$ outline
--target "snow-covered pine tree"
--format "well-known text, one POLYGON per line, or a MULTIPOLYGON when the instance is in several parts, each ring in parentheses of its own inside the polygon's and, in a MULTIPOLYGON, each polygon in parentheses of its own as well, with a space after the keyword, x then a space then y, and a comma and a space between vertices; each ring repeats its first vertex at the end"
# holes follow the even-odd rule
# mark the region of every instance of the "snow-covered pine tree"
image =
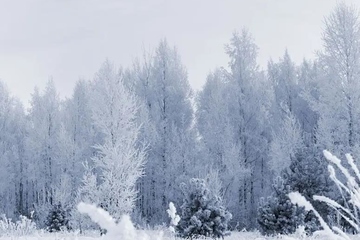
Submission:
MULTIPOLYGON (((321 159, 315 148, 308 147, 298 151, 292 159, 289 168, 283 171, 283 175, 285 180, 285 184, 290 186, 292 191, 297 191, 303 195, 318 211, 322 216, 324 218, 330 214, 329 209, 326 204, 312 200, 312 195, 328 195, 331 189, 331 182, 328 176, 326 162, 321 159)), ((320 225, 312 211, 306 213, 305 220, 305 224, 307 232, 313 232, 319 229, 320 225)))
POLYGON ((176 229, 179 236, 182 237, 191 239, 203 236, 217 238, 222 238, 229 234, 228 229, 228 223, 232 216, 222 205, 219 197, 212 196, 210 191, 206 185, 205 180, 196 178, 191 178, 188 185, 182 183, 181 188, 184 195, 184 202, 181 208, 181 218, 176 229))
POLYGON ((49 232, 55 232, 60 231, 65 229, 69 229, 68 220, 68 218, 66 212, 60 203, 53 205, 53 207, 50 211, 48 216, 47 217, 46 225, 49 232))
POLYGON ((291 203, 290 199, 287 195, 290 191, 290 185, 285 185, 284 181, 281 177, 277 177, 274 181, 273 186, 273 194, 266 199, 262 198, 260 201, 260 205, 258 209, 258 218, 257 220, 260 226, 261 232, 265 235, 285 234, 289 234, 294 233, 299 226, 304 225, 305 214, 305 210, 291 203))

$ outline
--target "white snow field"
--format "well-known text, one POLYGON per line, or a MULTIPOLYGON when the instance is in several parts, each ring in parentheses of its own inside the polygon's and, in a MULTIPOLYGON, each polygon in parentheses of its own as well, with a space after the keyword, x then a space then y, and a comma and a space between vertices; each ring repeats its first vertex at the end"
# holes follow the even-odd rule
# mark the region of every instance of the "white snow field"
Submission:
MULTIPOLYGON (((332 239, 322 236, 305 237, 300 235, 281 236, 271 237, 266 237, 257 232, 232 232, 231 236, 225 237, 224 240, 298 240, 296 239, 303 240, 332 240, 332 239)), ((30 236, 26 236, 18 237, 14 236, 0 237, 0 240, 95 240, 106 239, 105 236, 100 237, 92 236, 77 236, 74 234, 56 233, 40 233, 30 236)), ((153 231, 146 231, 147 235, 157 237, 155 236, 159 236, 159 232, 153 231)), ((169 236, 165 236, 160 240, 181 240, 181 238, 176 238, 169 236)), ((360 240, 360 236, 358 235, 356 236, 348 236, 353 240, 360 240)), ((123 240, 125 239, 119 238, 113 240, 123 240)), ((155 237, 150 239, 156 239, 155 237)))
MULTIPOLYGON (((108 212, 91 204, 81 203, 78 206, 79 212, 89 215, 92 221, 97 223, 101 227, 107 230, 107 234, 102 236, 96 231, 86 235, 80 235, 79 232, 68 232, 50 233, 38 230, 30 234, 23 236, 20 235, 16 236, 17 231, 13 234, 12 232, 3 232, 0 240, 46 240, 93 240, 97 239, 108 240, 179 240, 182 238, 176 238, 170 230, 166 228, 159 230, 139 230, 134 227, 128 215, 123 215, 117 223, 108 212)), ((360 235, 352 236, 348 235, 343 238, 338 235, 320 235, 326 233, 325 231, 321 232, 315 232, 313 236, 306 236, 304 229, 300 227, 294 234, 285 236, 283 235, 268 237, 263 236, 258 232, 232 232, 230 236, 226 236, 224 240, 273 240, 271 239, 296 240, 298 239, 303 240, 331 240, 360 239, 360 235)), ((176 210, 172 209, 173 210, 171 215, 176 216, 176 210)))

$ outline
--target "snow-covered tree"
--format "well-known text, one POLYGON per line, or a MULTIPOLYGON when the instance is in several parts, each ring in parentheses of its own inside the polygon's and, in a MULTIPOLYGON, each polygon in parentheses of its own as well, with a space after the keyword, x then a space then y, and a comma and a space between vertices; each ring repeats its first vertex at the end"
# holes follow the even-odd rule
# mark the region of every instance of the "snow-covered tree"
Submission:
POLYGON ((256 61, 257 53, 257 48, 251 35, 246 29, 240 33, 234 33, 225 50, 229 58, 229 65, 230 71, 218 70, 210 75, 206 84, 198 99, 197 115, 199 131, 204 148, 221 172, 224 191, 224 200, 228 200, 230 212, 234 212, 234 225, 238 222, 240 227, 255 227, 255 220, 257 201, 265 192, 266 173, 268 156, 267 152, 270 132, 265 126, 270 123, 269 115, 272 104, 272 88, 270 83, 259 69, 256 61))
POLYGON ((292 203, 287 195, 287 194, 291 192, 290 186, 285 184, 283 179, 281 177, 277 177, 274 181, 273 186, 273 194, 265 199, 263 198, 261 199, 259 208, 258 209, 258 216, 257 220, 260 226, 262 233, 266 235, 289 234, 294 233, 299 226, 304 225, 305 213, 304 209, 292 203))
POLYGON ((325 26, 322 39, 323 41, 323 49, 318 55, 318 59, 320 74, 318 81, 318 99, 312 99, 311 103, 312 107, 319 115, 319 119, 316 136, 318 143, 321 148, 327 148, 338 154, 342 154, 348 152, 355 153, 359 151, 358 143, 360 138, 360 126, 356 120, 360 117, 360 111, 358 107, 360 103, 360 83, 358 79, 360 76, 360 27, 358 11, 352 7, 348 6, 344 3, 339 3, 332 13, 325 20, 325 26))
POLYGON ((270 149, 270 155, 271 167, 277 174, 283 169, 289 166, 291 157, 298 151, 307 146, 314 145, 315 141, 315 132, 317 120, 317 114, 311 108, 307 99, 308 96, 317 96, 316 85, 317 76, 316 73, 316 65, 308 61, 304 60, 299 68, 291 59, 287 49, 284 55, 276 64, 271 59, 268 64, 268 78, 273 84, 275 100, 272 114, 273 118, 271 126, 273 131, 270 149))
MULTIPOLYGON (((325 163, 321 157, 317 152, 318 150, 312 146, 301 150, 296 153, 291 160, 290 166, 282 173, 286 182, 290 187, 292 191, 296 191, 300 193, 315 206, 318 211, 324 218, 329 219, 333 217, 329 208, 323 204, 312 200, 312 195, 320 195, 329 196, 331 189, 331 182, 328 176, 325 163)), ((311 233, 319 229, 319 224, 313 212, 306 212, 305 217, 305 224, 307 232, 311 233)))
POLYGON ((282 170, 287 168, 291 165, 291 160, 294 158, 296 153, 300 151, 305 147, 304 142, 302 136, 302 130, 299 125, 296 118, 292 113, 288 111, 278 131, 274 135, 270 145, 270 161, 269 163, 272 170, 278 175, 279 175, 282 170))
POLYGON ((63 201, 69 202, 68 194, 70 195, 67 187, 69 176, 66 169, 69 169, 67 162, 70 155, 68 137, 63 124, 61 112, 61 102, 53 81, 51 79, 42 93, 36 88, 31 100, 31 108, 29 112, 28 133, 26 141, 26 153, 29 164, 29 168, 30 174, 29 179, 32 189, 31 195, 33 196, 32 203, 35 207, 36 212, 35 215, 39 218, 40 226, 44 223, 46 214, 53 204, 57 204, 59 201, 66 205, 63 201))
POLYGON ((185 238, 192 238, 190 239, 206 236, 204 237, 222 238, 225 236, 231 234, 228 231, 228 223, 232 216, 222 205, 219 197, 211 195, 210 191, 206 185, 205 180, 192 178, 188 184, 182 184, 182 189, 184 196, 184 202, 181 208, 181 213, 180 220, 176 228, 178 235, 185 238))
POLYGON ((143 63, 136 63, 131 71, 127 75, 127 77, 130 88, 135 90, 137 95, 143 104, 141 111, 149 115, 149 121, 145 123, 146 127, 141 135, 149 144, 149 149, 147 157, 146 174, 144 178, 140 181, 138 186, 140 193, 138 204, 140 213, 152 223, 159 223, 167 220, 166 213, 162 210, 167 207, 168 202, 180 203, 181 199, 179 188, 180 183, 190 174, 195 175, 196 169, 194 165, 197 159, 195 150, 196 146, 195 141, 196 136, 193 126, 193 109, 191 103, 192 92, 187 77, 187 73, 175 48, 170 47, 166 40, 162 40, 156 49, 154 55, 146 56, 143 63))
POLYGON ((29 190, 26 179, 28 173, 27 169, 28 166, 25 155, 25 149, 26 121, 24 110, 22 104, 16 99, 12 97, 8 89, 4 83, 0 81, 0 163, 1 167, 0 172, 0 212, 5 214, 9 217, 15 217, 19 214, 28 215, 29 211, 28 199, 26 197, 29 190))
MULTIPOLYGON (((237 128, 231 123, 229 118, 233 113, 229 107, 229 102, 233 100, 228 95, 228 73, 223 69, 218 69, 208 75, 207 80, 202 90, 197 97, 197 109, 196 113, 197 121, 197 127, 201 136, 201 158, 207 165, 204 177, 211 181, 216 179, 209 179, 206 175, 212 172, 214 168, 218 169, 218 176, 222 186, 211 186, 221 193, 227 208, 228 207, 233 213, 240 212, 239 205, 239 201, 234 201, 234 198, 239 198, 239 189, 244 175, 249 173, 240 157, 241 148, 240 144, 237 140, 238 136, 237 128)), ((234 217, 238 216, 234 213, 234 217)))
POLYGON ((304 196, 309 199, 314 195, 326 195, 331 189, 331 184, 327 172, 326 164, 318 153, 316 148, 305 148, 299 151, 292 157, 290 166, 283 173, 285 179, 287 184, 289 184, 292 190, 300 192, 304 196))
POLYGON ((257 47, 251 35, 247 30, 243 30, 240 34, 235 33, 226 48, 226 52, 230 59, 229 64, 230 70, 230 82, 228 90, 230 96, 231 96, 229 104, 230 112, 229 119, 236 133, 235 143, 240 146, 237 160, 244 164, 245 169, 250 169, 249 176, 244 175, 242 181, 238 196, 241 209, 241 213, 238 220, 249 219, 243 226, 248 227, 253 227, 256 221, 255 216, 259 198, 266 192, 263 183, 267 181, 266 176, 267 162, 268 156, 267 152, 270 135, 269 129, 265 128, 270 122, 269 113, 272 103, 271 85, 259 70, 257 63, 257 47))
POLYGON ((139 108, 136 98, 125 86, 123 80, 123 74, 121 70, 116 70, 107 60, 97 73, 92 86, 92 97, 91 102, 92 116, 96 130, 99 132, 102 138, 102 143, 94 146, 97 151, 96 155, 93 159, 95 165, 98 169, 97 176, 99 183, 98 194, 94 188, 94 193, 100 196, 98 204, 104 208, 113 216, 119 219, 122 214, 131 212, 134 207, 137 194, 136 187, 136 182, 144 174, 145 155, 145 144, 139 144, 138 139, 141 126, 136 121, 137 112, 139 108))
POLYGON ((282 59, 280 59, 279 63, 273 63, 271 60, 268 65, 268 69, 269 77, 273 84, 274 88, 276 104, 278 105, 280 112, 279 114, 285 115, 289 112, 295 114, 297 111, 297 101, 299 91, 299 87, 297 82, 296 69, 295 64, 293 63, 287 50, 286 50, 282 59))
MULTIPOLYGON (((90 203, 100 205, 100 198, 99 194, 101 194, 98 184, 97 177, 94 167, 90 166, 87 161, 82 164, 85 170, 83 175, 82 180, 76 192, 76 196, 74 200, 75 204, 78 204, 79 202, 90 203)), ((76 207, 71 208, 71 218, 69 223, 72 228, 78 229, 81 231, 88 229, 92 229, 96 228, 93 222, 88 217, 83 215, 79 213, 76 207)))
POLYGON ((62 111, 64 126, 64 131, 67 139, 69 155, 67 162, 67 171, 70 177, 72 193, 72 198, 76 198, 75 194, 81 182, 81 177, 84 173, 85 170, 83 164, 85 161, 89 161, 95 151, 92 147, 99 141, 95 134, 92 118, 92 112, 90 102, 90 83, 83 80, 80 80, 76 83, 72 97, 65 102, 62 111))
POLYGON ((316 61, 314 62, 304 59, 301 65, 299 66, 297 76, 298 74, 297 81, 300 89, 299 95, 297 99, 296 116, 298 122, 302 130, 302 134, 303 140, 306 146, 311 146, 317 143, 316 134, 318 119, 318 115, 316 111, 311 107, 313 105, 308 101, 310 95, 312 99, 319 99, 318 84, 318 65, 316 61))
POLYGON ((50 211, 47 217, 46 225, 46 229, 50 232, 54 232, 63 231, 69 228, 68 214, 67 213, 63 208, 60 202, 59 204, 55 204, 50 211))

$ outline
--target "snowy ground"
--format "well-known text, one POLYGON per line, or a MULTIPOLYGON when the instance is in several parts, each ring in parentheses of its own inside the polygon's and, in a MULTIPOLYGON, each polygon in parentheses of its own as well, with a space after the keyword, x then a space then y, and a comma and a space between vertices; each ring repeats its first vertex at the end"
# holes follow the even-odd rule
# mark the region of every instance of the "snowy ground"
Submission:
MULTIPOLYGON (((306 238, 299 236, 291 235, 293 236, 264 237, 260 234, 256 232, 234 232, 229 236, 224 239, 227 240, 298 240, 296 239, 305 240, 332 240, 325 237, 310 237, 306 238)), ((58 234, 42 233, 38 233, 33 236, 15 237, 16 236, 10 237, 0 237, 0 240, 92 240, 99 239, 97 240, 103 239, 102 237, 92 236, 76 236, 73 234, 58 234)), ((353 240, 360 240, 360 235, 356 236, 349 236, 353 240)), ((175 238, 171 237, 165 237, 161 240, 175 240, 175 238)), ((152 235, 158 235, 155 231, 152 235)), ((121 240, 123 239, 118 239, 121 240)))

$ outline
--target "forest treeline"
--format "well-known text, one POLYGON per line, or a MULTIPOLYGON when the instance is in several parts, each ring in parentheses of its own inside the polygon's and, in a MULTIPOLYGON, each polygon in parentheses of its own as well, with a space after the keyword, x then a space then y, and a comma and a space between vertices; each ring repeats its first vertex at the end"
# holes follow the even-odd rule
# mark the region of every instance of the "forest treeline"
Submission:
MULTIPOLYGON (((240 229, 257 227, 257 211, 261 198, 271 195, 273 181, 277 175, 291 174, 292 167, 303 155, 310 159, 322 160, 322 150, 327 149, 339 156, 349 153, 360 157, 360 24, 357 9, 340 3, 330 15, 325 18, 322 36, 323 47, 316 54, 316 58, 295 65, 286 49, 280 60, 269 60, 267 69, 261 69, 257 62, 258 47, 249 31, 235 32, 224 47, 229 60, 228 66, 211 70, 202 89, 194 93, 189 84, 186 69, 177 50, 163 39, 151 53, 146 53, 129 68, 116 67, 109 61, 105 61, 92 80, 81 80, 77 82, 71 97, 62 101, 51 79, 43 90, 35 89, 32 95, 29 109, 25 109, 21 102, 11 95, 3 82, 0 87, 0 212, 14 218, 35 212, 34 218, 40 225, 44 224, 51 208, 59 203, 68 212, 70 221, 77 225, 80 221, 74 209, 79 200, 93 202, 115 213, 131 213, 136 222, 154 225, 169 221, 166 210, 170 201, 179 206, 183 203, 179 185, 193 177, 205 179, 211 190, 221 195, 225 206, 232 213, 231 225, 240 229)), ((321 164, 311 165, 311 161, 305 161, 307 165, 302 168, 327 168, 321 164)), ((318 172, 328 175, 327 170, 318 172)))

